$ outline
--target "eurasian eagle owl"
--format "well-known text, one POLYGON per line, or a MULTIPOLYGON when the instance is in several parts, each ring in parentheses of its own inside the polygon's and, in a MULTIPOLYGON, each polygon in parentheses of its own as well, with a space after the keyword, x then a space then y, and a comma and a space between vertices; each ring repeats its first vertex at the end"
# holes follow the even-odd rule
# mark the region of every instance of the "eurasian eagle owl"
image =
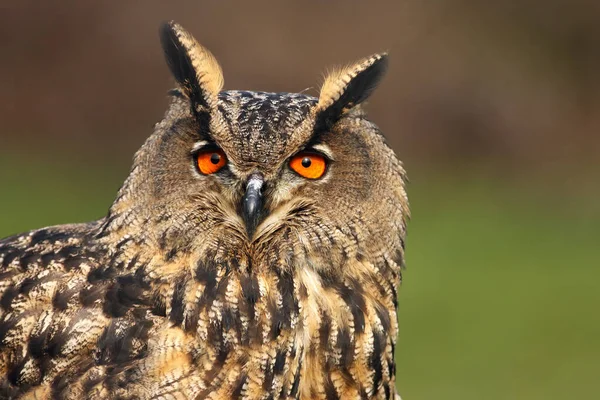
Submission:
POLYGON ((213 56, 179 25, 168 22, 160 32, 167 63, 178 84, 164 118, 134 157, 133 167, 105 218, 89 223, 46 228, 0 240, 0 398, 133 399, 390 399, 395 397, 394 347, 397 335, 396 297, 404 256, 405 225, 409 214, 403 167, 376 126, 367 119, 360 106, 383 76, 387 55, 379 53, 327 75, 317 99, 305 94, 223 91, 222 71, 213 56))

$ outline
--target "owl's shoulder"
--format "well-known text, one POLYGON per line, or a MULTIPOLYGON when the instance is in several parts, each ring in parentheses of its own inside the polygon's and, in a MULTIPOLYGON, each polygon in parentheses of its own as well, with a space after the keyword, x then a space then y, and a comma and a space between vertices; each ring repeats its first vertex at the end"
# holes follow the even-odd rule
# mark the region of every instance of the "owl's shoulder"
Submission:
MULTIPOLYGON (((100 222, 96 221, 91 223, 71 224, 48 227, 19 234, 9 237, 0 240, 0 271, 4 272, 8 269, 18 268, 27 269, 37 266, 45 267, 52 263, 62 263, 67 261, 74 262, 77 255, 89 252, 88 243, 94 239, 94 234, 98 229, 100 222)), ((85 254, 90 257, 94 254, 85 254)))
POLYGON ((49 291, 50 286, 87 279, 87 275, 94 267, 102 262, 105 252, 91 244, 94 240, 94 234, 99 226, 99 222, 65 225, 50 227, 27 232, 0 240, 0 317, 5 317, 19 305, 25 306, 31 298, 33 294, 39 291, 49 291))

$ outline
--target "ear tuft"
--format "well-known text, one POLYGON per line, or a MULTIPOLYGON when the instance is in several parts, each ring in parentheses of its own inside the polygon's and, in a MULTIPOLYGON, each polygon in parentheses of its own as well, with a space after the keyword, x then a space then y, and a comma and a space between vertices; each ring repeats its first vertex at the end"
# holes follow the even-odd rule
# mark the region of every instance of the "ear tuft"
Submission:
POLYGON ((380 53, 359 61, 351 65, 328 74, 320 91, 319 99, 317 107, 318 112, 326 115, 327 119, 338 119, 342 114, 361 103, 369 97, 383 76, 387 68, 387 53, 380 53))
POLYGON ((209 111, 216 108, 217 97, 223 86, 223 76, 221 68, 212 53, 198 43, 192 35, 175 22, 171 21, 162 25, 160 32, 160 39, 167 63, 171 71, 182 90, 189 98, 195 111, 209 111))

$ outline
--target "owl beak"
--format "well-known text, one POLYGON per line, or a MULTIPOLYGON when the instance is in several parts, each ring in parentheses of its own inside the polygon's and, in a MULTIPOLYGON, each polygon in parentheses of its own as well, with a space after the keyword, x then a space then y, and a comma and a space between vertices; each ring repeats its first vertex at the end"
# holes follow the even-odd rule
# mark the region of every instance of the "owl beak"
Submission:
POLYGON ((250 177, 247 183, 242 205, 243 213, 243 217, 249 238, 253 236, 255 230, 260 220, 263 208, 263 202, 262 189, 264 182, 263 176, 259 173, 253 173, 250 177))

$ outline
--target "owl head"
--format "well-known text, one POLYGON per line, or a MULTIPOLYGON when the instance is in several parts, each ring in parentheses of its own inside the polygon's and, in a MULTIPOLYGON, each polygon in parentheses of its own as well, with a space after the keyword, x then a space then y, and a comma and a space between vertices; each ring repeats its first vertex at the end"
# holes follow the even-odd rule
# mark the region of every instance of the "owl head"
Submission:
POLYGON ((405 224, 408 208, 404 185, 404 169, 377 127, 367 119, 360 105, 369 97, 384 74, 387 62, 387 54, 377 54, 330 73, 326 78, 317 97, 294 93, 274 93, 243 91, 223 91, 223 73, 213 55, 176 23, 167 23, 161 29, 160 36, 167 63, 178 85, 171 93, 171 103, 165 117, 135 156, 133 168, 110 212, 106 226, 125 230, 134 226, 139 227, 146 241, 161 249, 165 258, 211 250, 217 258, 228 252, 243 252, 242 258, 261 255, 273 262, 288 266, 290 258, 310 256, 315 265, 342 265, 347 258, 389 258, 401 263, 405 224))

